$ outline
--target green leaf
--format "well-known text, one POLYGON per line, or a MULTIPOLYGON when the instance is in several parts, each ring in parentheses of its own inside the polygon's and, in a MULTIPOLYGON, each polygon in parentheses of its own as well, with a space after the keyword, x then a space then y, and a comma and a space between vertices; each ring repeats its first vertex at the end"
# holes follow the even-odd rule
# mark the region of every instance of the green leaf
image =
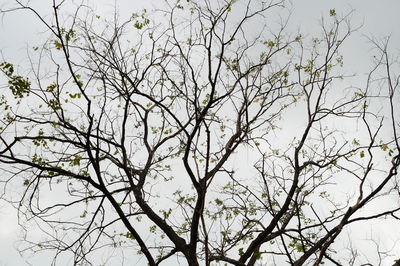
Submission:
POLYGON ((157 228, 156 225, 153 225, 149 227, 149 230, 151 233, 155 233, 157 228))
POLYGON ((56 99, 50 99, 48 105, 48 106, 54 110, 59 110, 61 109, 61 105, 59 101, 56 99))
POLYGON ((219 198, 215 199, 215 203, 220 206, 221 205, 224 203, 219 199, 217 199, 219 198))
POLYGON ((81 98, 81 93, 77 93, 73 94, 69 93, 69 96, 73 99, 77 98, 81 98))
POLYGON ((239 248, 239 255, 243 255, 244 253, 244 249, 243 248, 239 248))
POLYGON ((58 40, 54 40, 54 44, 57 50, 58 50, 62 49, 63 46, 62 45, 58 40))
POLYGON ((121 234, 127 238, 132 239, 130 240, 135 240, 135 238, 131 232, 128 232, 124 234, 121 234))
POLYGON ((57 89, 58 84, 54 82, 52 83, 51 84, 47 86, 46 91, 47 92, 53 92, 56 87, 57 89))
POLYGON ((75 155, 71 162, 70 163, 71 166, 80 166, 80 162, 82 158, 80 155, 75 155))
POLYGON ((9 89, 10 89, 15 98, 22 98, 26 95, 23 94, 29 94, 30 90, 30 86, 31 84, 28 78, 22 78, 24 77, 18 75, 14 75, 14 68, 12 64, 7 62, 4 62, 0 63, 0 69, 8 78, 9 89))
POLYGON ((253 258, 257 260, 261 259, 261 254, 263 253, 259 252, 255 252, 253 255, 253 258))
POLYGON ((88 212, 86 211, 88 210, 83 210, 85 211, 81 214, 83 215, 80 215, 80 218, 85 218, 86 217, 88 212))
POLYGON ((271 41, 268 41, 267 44, 267 46, 272 48, 273 47, 275 46, 275 42, 271 41))
POLYGON ((297 244, 296 247, 297 252, 303 252, 304 250, 302 244, 297 244))

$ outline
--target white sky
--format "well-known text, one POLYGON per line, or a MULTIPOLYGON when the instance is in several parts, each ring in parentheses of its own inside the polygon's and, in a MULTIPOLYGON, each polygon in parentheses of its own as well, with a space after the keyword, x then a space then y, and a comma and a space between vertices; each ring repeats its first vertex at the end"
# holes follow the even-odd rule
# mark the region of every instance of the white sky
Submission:
MULTIPOLYGON (((319 28, 319 21, 322 15, 328 16, 329 9, 335 8, 338 14, 344 14, 354 8, 353 26, 363 24, 363 27, 348 40, 344 51, 345 63, 349 71, 360 74, 367 72, 372 53, 371 49, 372 45, 368 43, 364 35, 382 38, 391 34, 391 47, 394 52, 400 53, 400 0, 337 0, 333 1, 323 0, 293 0, 293 12, 290 25, 294 32, 298 29, 312 36, 319 28)), ((41 43, 42 39, 38 39, 38 33, 42 32, 43 28, 33 16, 24 12, 5 15, 0 23, 0 62, 3 58, 17 64, 24 61, 27 49, 41 43)), ((4 202, 0 202, 0 266, 9 266, 28 265, 19 256, 14 247, 18 233, 18 229, 15 211, 7 206, 4 202)), ((141 9, 142 1, 116 0, 118 9, 126 15, 141 9)), ((106 13, 111 12, 114 1, 110 0, 95 1, 100 13, 106 13)), ((11 0, 0 0, 0 9, 13 1, 11 0)), ((42 261, 39 256, 32 265, 40 266, 42 261)), ((148 7, 155 4, 156 0, 152 0, 145 3, 148 7)), ((40 1, 40 5, 44 6, 52 1, 40 1)), ((391 232, 393 228, 380 228, 385 232, 391 232)), ((400 224, 392 224, 400 229, 400 224)), ((364 228, 369 232, 371 228, 364 228)))

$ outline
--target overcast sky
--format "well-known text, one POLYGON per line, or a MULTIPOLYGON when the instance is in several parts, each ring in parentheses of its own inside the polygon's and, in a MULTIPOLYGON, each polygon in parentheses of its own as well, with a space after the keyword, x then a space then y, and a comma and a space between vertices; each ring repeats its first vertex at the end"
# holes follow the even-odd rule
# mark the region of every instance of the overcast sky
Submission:
MULTIPOLYGON (((318 30, 321 16, 328 16, 330 9, 335 8, 338 14, 345 14, 354 8, 353 21, 353 26, 362 25, 364 26, 350 38, 345 46, 344 54, 345 58, 345 63, 349 70, 358 74, 362 74, 368 72, 370 59, 373 54, 371 50, 372 46, 365 36, 373 36, 381 38, 391 35, 391 47, 394 52, 400 53, 400 0, 337 0, 333 1, 323 0, 292 0, 292 12, 290 27, 294 32, 298 29, 305 34, 311 35, 318 30)), ((27 49, 37 45, 42 41, 36 36, 43 36, 43 27, 35 17, 25 12, 18 12, 4 16, 0 22, 0 59, 5 59, 17 63, 24 62, 27 53, 27 49)), ((0 266, 13 266, 26 265, 20 257, 14 247, 18 234, 18 229, 15 211, 0 201, 0 266)), ((138 3, 145 1, 116 0, 117 7, 125 16, 141 8, 138 3)), ((100 13, 108 14, 111 10, 115 0, 96 1, 96 7, 100 13)), ((0 8, 10 4, 13 0, 0 0, 0 8)), ((41 257, 35 259, 33 265, 41 266, 41 257)), ((146 2, 147 7, 155 6, 155 0, 146 2)), ((40 1, 41 8, 52 1, 40 1)), ((400 224, 392 224, 400 229, 400 224)), ((391 232, 390 227, 385 233, 391 232)), ((31 2, 40 2, 36 0, 31 2)))

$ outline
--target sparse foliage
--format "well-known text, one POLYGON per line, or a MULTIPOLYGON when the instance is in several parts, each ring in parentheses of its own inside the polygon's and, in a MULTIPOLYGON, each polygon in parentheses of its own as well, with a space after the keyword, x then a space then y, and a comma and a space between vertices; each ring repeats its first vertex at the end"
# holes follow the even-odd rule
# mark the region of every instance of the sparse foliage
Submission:
POLYGON ((350 78, 342 71, 344 60, 340 49, 353 31, 350 25, 350 14, 341 16, 333 9, 328 10, 319 35, 307 38, 287 31, 288 20, 274 25, 274 14, 285 9, 282 1, 170 1, 157 11, 141 10, 123 22, 117 15, 112 19, 104 19, 86 5, 79 5, 73 13, 67 1, 54 1, 52 18, 45 16, 20 1, 15 1, 16 7, 2 10, 6 16, 20 10, 33 12, 47 29, 50 37, 43 45, 32 49, 29 73, 5 60, 0 67, 7 81, 2 88, 0 145, 1 179, 4 197, 18 208, 20 223, 25 226, 23 252, 55 251, 54 265, 62 254, 69 253, 75 265, 95 264, 104 250, 108 250, 110 259, 124 256, 153 265, 163 265, 174 259, 188 265, 261 265, 267 264, 318 265, 328 262, 338 265, 350 265, 363 261, 354 245, 342 252, 336 252, 338 240, 347 240, 344 229, 376 219, 398 219, 400 207, 397 201, 379 208, 375 207, 393 196, 398 197, 399 129, 399 64, 388 52, 388 40, 381 42, 371 39, 377 55, 366 81, 358 87, 348 86, 343 80, 350 78), (27 225, 32 223, 42 230, 40 236, 27 225), (9 193, 10 189, 21 192, 19 199, 9 193))

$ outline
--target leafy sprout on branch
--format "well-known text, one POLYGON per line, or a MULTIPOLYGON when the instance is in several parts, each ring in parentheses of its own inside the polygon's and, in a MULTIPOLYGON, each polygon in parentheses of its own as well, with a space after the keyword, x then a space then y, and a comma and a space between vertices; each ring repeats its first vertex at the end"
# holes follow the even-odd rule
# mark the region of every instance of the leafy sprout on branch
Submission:
POLYGON ((88 5, 53 0, 52 16, 42 13, 21 1, 15 1, 15 6, 0 12, 8 16, 20 11, 33 13, 47 30, 48 39, 29 53, 30 67, 13 65, 9 60, 0 64, 5 82, 1 86, 0 158, 2 197, 18 208, 19 221, 23 228, 22 252, 52 252, 54 265, 67 256, 76 265, 94 265, 126 260, 153 265, 166 265, 177 262, 189 265, 263 265, 266 261, 279 265, 318 265, 328 262, 339 266, 366 262, 355 244, 347 242, 346 231, 376 219, 399 219, 399 203, 383 205, 393 195, 398 196, 399 140, 399 63, 388 49, 389 41, 370 40, 376 49, 376 56, 367 79, 359 87, 347 86, 344 81, 351 77, 345 74, 342 47, 354 31, 350 24, 351 14, 340 15, 333 8, 328 11, 317 36, 306 36, 288 31, 288 20, 276 20, 276 14, 285 10, 284 1, 230 1, 226 0, 168 1, 156 11, 140 10, 125 20, 116 13, 110 18, 101 17, 88 5))

